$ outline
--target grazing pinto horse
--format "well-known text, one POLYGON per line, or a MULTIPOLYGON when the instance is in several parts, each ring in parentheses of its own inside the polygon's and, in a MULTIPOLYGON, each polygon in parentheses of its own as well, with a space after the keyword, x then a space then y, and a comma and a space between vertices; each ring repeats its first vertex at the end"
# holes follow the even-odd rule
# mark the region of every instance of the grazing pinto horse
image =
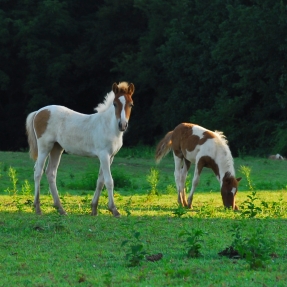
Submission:
POLYGON ((271 155, 267 158, 274 160, 285 160, 285 158, 279 154, 275 154, 277 155, 271 155))
POLYGON ((236 179, 235 175, 233 159, 225 137, 222 133, 217 131, 213 132, 195 124, 187 123, 180 123, 174 130, 169 132, 158 144, 156 150, 156 161, 159 162, 172 148, 173 152, 175 165, 175 170, 174 175, 178 193, 178 203, 191 209, 194 192, 199 182, 199 178, 203 167, 211 168, 220 182, 222 199, 225 207, 232 207, 232 209, 239 209, 235 204, 235 196, 237 192, 238 184, 241 178, 236 179), (188 171, 192 163, 195 163, 195 167, 191 190, 187 201, 186 202, 185 187, 185 183, 188 171))
POLYGON ((115 155, 122 146, 123 133, 127 128, 133 104, 132 97, 135 89, 133 84, 123 82, 118 85, 114 82, 111 92, 107 94, 103 104, 99 104, 96 109, 97 113, 90 115, 81 114, 62 106, 53 105, 44 107, 37 111, 29 114, 26 121, 26 127, 30 149, 30 157, 36 161, 34 169, 35 193, 34 206, 37 214, 41 214, 40 201, 40 183, 46 158, 49 156, 49 161, 46 169, 46 173, 55 205, 61 215, 66 213, 62 206, 60 201, 56 184, 56 180, 57 170, 63 150, 74 155, 93 157, 98 157, 100 161, 100 168, 96 188, 92 202, 92 215, 97 215, 97 209, 100 194, 104 184, 108 191, 109 202, 108 207, 112 214, 116 217, 120 216, 113 199, 113 193, 114 183, 111 175, 110 166, 115 155))

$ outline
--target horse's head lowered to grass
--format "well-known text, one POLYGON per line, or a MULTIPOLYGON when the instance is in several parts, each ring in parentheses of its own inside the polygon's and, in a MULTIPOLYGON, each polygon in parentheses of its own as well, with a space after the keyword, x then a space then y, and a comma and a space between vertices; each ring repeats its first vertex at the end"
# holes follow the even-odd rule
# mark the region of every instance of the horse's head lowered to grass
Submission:
POLYGON ((238 208, 236 204, 235 203, 235 198, 238 188, 238 184, 241 179, 242 178, 236 178, 233 176, 228 172, 226 172, 222 180, 221 191, 221 192, 223 203, 225 207, 230 208, 230 207, 234 210, 238 210, 238 208))

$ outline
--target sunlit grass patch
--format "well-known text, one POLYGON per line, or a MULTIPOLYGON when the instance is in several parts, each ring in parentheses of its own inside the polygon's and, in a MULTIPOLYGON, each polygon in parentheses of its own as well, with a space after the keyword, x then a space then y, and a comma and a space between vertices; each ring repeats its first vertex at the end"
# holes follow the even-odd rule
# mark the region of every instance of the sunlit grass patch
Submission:
MULTIPOLYGON (((58 173, 58 185, 61 202, 69 215, 61 217, 53 207, 53 201, 44 175, 42 182, 40 199, 43 213, 40 217, 34 213, 33 202, 33 163, 25 153, 1 153, 0 176, 0 270, 6 273, 0 279, 0 286, 103 286, 239 286, 285 286, 287 278, 286 224, 287 210, 286 171, 286 162, 277 163, 255 158, 235 159, 236 174, 243 177, 235 200, 240 209, 236 212, 223 207, 219 183, 211 171, 205 169, 193 199, 193 209, 186 209, 178 206, 173 173, 173 159, 168 157, 157 167, 158 177, 150 174, 155 167, 153 159, 147 154, 136 158, 136 152, 115 159, 112 168, 114 179, 118 177, 122 184, 115 187, 114 200, 122 217, 115 219, 107 209, 108 195, 104 188, 100 199, 98 217, 91 216, 91 202, 93 195, 99 166, 97 160, 64 155, 58 173), (242 246, 248 250, 256 240, 255 236, 258 229, 262 233, 260 238, 272 238, 272 253, 270 256, 267 242, 260 251, 262 263, 256 271, 250 270, 250 261, 244 258, 238 259, 221 258, 218 254, 234 241, 232 230, 236 224, 240 226, 243 239, 248 241, 242 246), (132 254, 136 260, 142 250, 148 255, 163 254, 159 261, 152 262, 141 256, 139 266, 128 267, 126 254, 132 254), (14 187, 8 175, 10 165, 17 171, 16 193, 6 193, 5 189, 14 187), (121 242, 133 239, 137 233, 144 249, 132 249, 137 243, 133 242, 125 249, 121 242), (92 179, 89 188, 83 186, 77 189, 72 188, 89 173, 92 179), (193 245, 196 251, 199 239, 201 256, 193 258, 186 255, 193 245), (240 166, 250 166, 249 181, 240 171, 240 166), (258 212, 252 217, 248 216, 254 208, 249 204, 254 190, 255 198, 252 203, 258 212), (189 242, 188 236, 192 237, 196 230, 202 231, 201 237, 189 242), (271 182, 268 189, 260 189, 264 182, 271 182), (188 231, 185 238, 178 236, 183 230, 188 231), (147 180, 147 175, 151 175, 151 181, 147 180), (157 191, 149 194, 152 188, 157 191)), ((192 178, 190 174, 187 183, 189 190, 192 178)))

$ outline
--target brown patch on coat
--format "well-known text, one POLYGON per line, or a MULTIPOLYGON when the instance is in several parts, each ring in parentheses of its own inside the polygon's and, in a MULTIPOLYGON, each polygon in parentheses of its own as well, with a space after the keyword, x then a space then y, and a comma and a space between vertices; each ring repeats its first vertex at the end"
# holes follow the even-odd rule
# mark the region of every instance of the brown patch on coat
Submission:
POLYGON ((48 121, 50 117, 51 112, 47 109, 43 109, 45 110, 42 110, 38 113, 36 115, 34 119, 34 127, 36 134, 36 135, 38 139, 44 134, 46 130, 48 125, 48 121))
POLYGON ((203 168, 206 167, 212 169, 216 176, 219 178, 219 168, 215 161, 215 160, 208 156, 202 156, 199 160, 197 165, 198 173, 200 174, 203 168))
POLYGON ((197 145, 202 145, 209 139, 215 138, 216 137, 214 133, 208 130, 203 132, 203 137, 200 138, 199 136, 195 135, 193 135, 193 127, 197 125, 194 124, 186 123, 180 123, 174 130, 172 136, 172 147, 175 154, 177 157, 182 158, 186 157, 186 151, 192 152, 195 149, 197 145))

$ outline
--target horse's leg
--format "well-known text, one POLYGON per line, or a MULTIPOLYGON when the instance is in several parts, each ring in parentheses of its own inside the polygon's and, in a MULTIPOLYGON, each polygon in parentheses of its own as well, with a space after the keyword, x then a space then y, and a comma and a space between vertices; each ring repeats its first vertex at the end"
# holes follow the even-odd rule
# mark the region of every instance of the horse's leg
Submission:
POLYGON ((92 215, 97 215, 97 210, 99 198, 104 185, 104 178, 102 169, 100 168, 98 177, 97 182, 96 189, 92 200, 91 207, 92 211, 92 215))
POLYGON ((39 151, 38 156, 38 157, 34 167, 34 178, 35 188, 34 205, 36 213, 37 214, 41 214, 40 201, 40 183, 43 173, 43 168, 48 154, 46 153, 40 153, 39 151))
POLYGON ((114 203, 113 195, 114 183, 111 173, 110 169, 110 165, 113 159, 113 157, 111 157, 107 154, 103 154, 99 157, 101 164, 101 168, 103 173, 104 179, 104 183, 108 191, 108 196, 109 200, 108 204, 108 208, 112 213, 115 217, 119 217, 120 215, 114 203))
POLYGON ((49 158, 49 162, 46 169, 46 173, 49 184, 50 190, 52 194, 54 202, 54 206, 58 211, 61 215, 66 214, 66 213, 61 204, 59 197, 57 188, 56 183, 57 170, 59 165, 63 149, 58 143, 55 143, 50 153, 49 158))
POLYGON ((184 159, 183 163, 183 167, 181 169, 181 184, 182 182, 181 196, 180 194, 182 205, 186 207, 188 206, 186 198, 186 193, 185 188, 186 178, 188 174, 188 170, 189 170, 191 164, 188 160, 184 159))
POLYGON ((183 207, 184 203, 182 198, 182 194, 184 194, 184 190, 185 182, 183 184, 182 179, 183 179, 182 174, 182 159, 178 157, 174 154, 174 158, 175 168, 174 173, 175 181, 177 189, 178 195, 178 204, 182 205, 183 207))
POLYGON ((194 175, 192 183, 192 185, 189 196, 188 197, 188 205, 187 203, 188 208, 192 208, 192 205, 193 195, 197 186, 199 182, 201 172, 203 167, 199 167, 196 161, 194 172, 194 175))

